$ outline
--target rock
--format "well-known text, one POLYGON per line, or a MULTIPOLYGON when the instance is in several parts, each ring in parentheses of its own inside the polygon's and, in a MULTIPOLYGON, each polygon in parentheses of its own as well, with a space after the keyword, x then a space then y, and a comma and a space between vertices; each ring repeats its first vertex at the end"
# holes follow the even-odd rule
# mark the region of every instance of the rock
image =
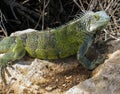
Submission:
POLYGON ((33 32, 38 31, 34 29, 25 29, 27 30, 17 31, 15 32, 10 35, 11 36, 18 36, 22 34, 33 32))
POLYGON ((47 86, 45 89, 50 92, 51 90, 52 92, 52 90, 57 88, 57 86, 47 86))
MULTIPOLYGON (((62 60, 50 61, 37 59, 23 58, 22 60, 16 61, 14 65, 12 67, 14 68, 7 67, 8 71, 11 76, 6 75, 7 84, 8 84, 5 88, 5 89, 8 93, 13 92, 16 94, 25 94, 23 93, 29 94, 34 93, 34 94, 38 93, 43 94, 50 94, 52 92, 51 94, 52 94, 57 94, 52 91, 54 90, 56 92, 61 92, 61 90, 57 88, 58 85, 53 83, 58 83, 61 77, 67 77, 66 79, 68 80, 72 77, 68 75, 68 77, 63 75, 65 71, 71 71, 72 69, 76 69, 76 67, 80 64, 74 58, 72 59, 70 58, 66 60, 62 60), (56 75, 60 76, 58 80, 56 76, 56 75), (48 93, 46 92, 50 92, 48 93), (52 82, 53 81, 55 82, 52 82), (52 83, 54 84, 51 84, 52 83)), ((4 89, 2 83, 1 76, 0 78, 0 93, 3 93, 4 89), (3 92, 1 89, 3 88, 3 92)))
POLYGON ((93 71, 93 75, 94 74, 92 78, 86 80, 73 87, 66 92, 66 94, 120 94, 120 50, 117 51, 113 53, 114 54, 109 55, 109 59, 106 60, 104 64, 100 65, 97 69, 93 71))

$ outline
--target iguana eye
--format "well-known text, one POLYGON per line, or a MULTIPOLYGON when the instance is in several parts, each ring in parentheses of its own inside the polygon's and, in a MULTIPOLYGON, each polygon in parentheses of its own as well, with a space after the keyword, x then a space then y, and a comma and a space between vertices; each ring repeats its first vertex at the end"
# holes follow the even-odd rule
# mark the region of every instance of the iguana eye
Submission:
POLYGON ((98 17, 100 16, 96 14, 95 16, 94 14, 95 19, 98 21, 100 17, 98 17))

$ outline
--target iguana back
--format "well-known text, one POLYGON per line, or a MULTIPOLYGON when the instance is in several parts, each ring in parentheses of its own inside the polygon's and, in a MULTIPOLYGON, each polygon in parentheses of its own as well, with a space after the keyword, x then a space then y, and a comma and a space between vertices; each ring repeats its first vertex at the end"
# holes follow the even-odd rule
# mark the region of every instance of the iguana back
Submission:
MULTIPOLYGON (((86 38, 86 34, 80 30, 80 28, 76 26, 80 26, 78 25, 73 26, 72 23, 70 26, 66 25, 62 27, 56 28, 58 29, 53 29, 49 31, 41 32, 34 32, 25 34, 21 36, 24 42, 25 48, 27 52, 30 56, 35 57, 42 59, 54 59, 63 58, 73 55, 77 53, 78 49, 84 42, 86 38)), ((76 24, 78 24, 77 22, 76 24)))

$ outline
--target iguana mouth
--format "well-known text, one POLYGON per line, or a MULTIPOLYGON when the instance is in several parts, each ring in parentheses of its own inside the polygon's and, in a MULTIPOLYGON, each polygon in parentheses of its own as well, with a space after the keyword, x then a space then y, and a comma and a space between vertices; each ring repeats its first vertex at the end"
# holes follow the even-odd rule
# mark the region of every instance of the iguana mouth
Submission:
POLYGON ((105 11, 99 11, 101 12, 96 12, 94 15, 94 16, 96 20, 96 22, 91 24, 89 27, 89 30, 87 31, 92 32, 99 30, 102 30, 105 26, 106 28, 106 26, 110 20, 110 18, 106 13, 105 11))
POLYGON ((109 17, 108 19, 102 19, 102 22, 101 20, 94 24, 91 24, 91 26, 89 26, 89 30, 87 31, 92 32, 100 30, 103 30, 101 29, 105 28, 109 21, 109 17))

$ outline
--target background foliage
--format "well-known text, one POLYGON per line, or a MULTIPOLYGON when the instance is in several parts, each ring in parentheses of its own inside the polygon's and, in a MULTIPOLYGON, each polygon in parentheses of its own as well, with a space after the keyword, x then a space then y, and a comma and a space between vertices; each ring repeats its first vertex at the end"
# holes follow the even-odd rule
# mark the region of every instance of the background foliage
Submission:
POLYGON ((1 14, 0 17, 0 21, 1 35, 8 35, 12 32, 14 32, 18 30, 23 30, 29 28, 31 28, 41 30, 48 28, 53 28, 62 25, 70 20, 76 18, 74 17, 82 12, 83 12, 91 10, 93 11, 104 10, 110 15, 111 19, 111 21, 108 26, 106 30, 103 30, 107 33, 106 34, 115 39, 119 39, 120 23, 120 0, 15 0, 1 0, 0 3, 1 14))

